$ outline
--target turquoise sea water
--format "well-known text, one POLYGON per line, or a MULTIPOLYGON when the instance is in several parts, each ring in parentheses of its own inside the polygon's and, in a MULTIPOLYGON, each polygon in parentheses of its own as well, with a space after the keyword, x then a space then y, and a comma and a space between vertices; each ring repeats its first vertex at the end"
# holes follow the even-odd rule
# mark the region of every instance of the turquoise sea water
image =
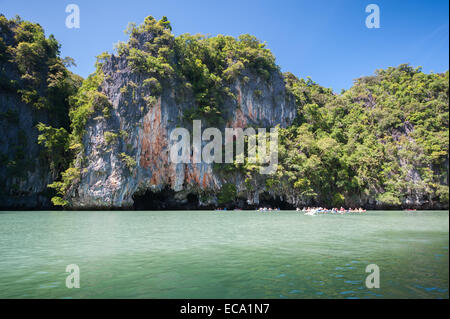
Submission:
POLYGON ((362 215, 330 215, 308 216, 292 211, 265 213, 249 211, 229 212, 201 211, 100 211, 94 212, 0 211, 0 298, 449 298, 449 211, 405 212, 371 211, 362 215), (80 288, 67 289, 65 267, 70 264, 78 264, 80 271, 80 288), (377 264, 380 270, 380 289, 365 287, 366 267, 370 264, 377 264))

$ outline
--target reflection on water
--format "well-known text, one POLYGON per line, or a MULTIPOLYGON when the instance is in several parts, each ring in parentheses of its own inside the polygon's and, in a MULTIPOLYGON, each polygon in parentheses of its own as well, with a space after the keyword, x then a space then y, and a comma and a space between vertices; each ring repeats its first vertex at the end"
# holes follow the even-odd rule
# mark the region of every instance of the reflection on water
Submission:
POLYGON ((291 211, 273 213, 184 211, 168 212, 117 211, 113 212, 0 212, 0 298, 448 298, 449 254, 449 212, 369 212, 364 215, 339 215, 307 216, 291 211), (65 285, 67 264, 78 264, 81 274, 80 289, 68 289, 65 285), (377 264, 380 269, 380 289, 369 289, 365 287, 366 267, 370 264, 377 264))

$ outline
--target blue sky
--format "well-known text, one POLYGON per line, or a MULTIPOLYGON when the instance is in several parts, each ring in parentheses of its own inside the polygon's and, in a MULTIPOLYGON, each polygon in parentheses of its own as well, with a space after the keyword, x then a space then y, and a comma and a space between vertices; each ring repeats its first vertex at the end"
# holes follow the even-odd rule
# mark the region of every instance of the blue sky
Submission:
POLYGON ((127 39, 123 31, 130 21, 141 23, 147 15, 152 15, 159 20, 165 14, 172 23, 173 31, 176 35, 184 33, 221 34, 237 36, 244 33, 250 33, 265 41, 276 57, 282 71, 289 71, 300 77, 311 76, 313 80, 338 92, 343 88, 348 89, 356 77, 372 74, 377 69, 409 62, 414 66, 422 66, 425 72, 442 72, 448 70, 449 52, 449 2, 442 0, 417 1, 413 0, 330 0, 326 1, 280 0, 227 0, 223 1, 209 0, 146 0, 108 1, 98 0, 44 1, 0 0, 0 12, 10 18, 18 14, 24 19, 39 23, 45 28, 47 35, 54 34, 62 46, 62 56, 72 56, 78 65, 71 70, 85 77, 94 71, 95 56, 105 51, 112 52, 113 44, 127 39), (366 5, 376 3, 380 8, 380 29, 369 29, 365 27, 366 5), (71 3, 77 4, 80 9, 80 29, 68 29, 65 25, 66 16, 65 7, 71 3))

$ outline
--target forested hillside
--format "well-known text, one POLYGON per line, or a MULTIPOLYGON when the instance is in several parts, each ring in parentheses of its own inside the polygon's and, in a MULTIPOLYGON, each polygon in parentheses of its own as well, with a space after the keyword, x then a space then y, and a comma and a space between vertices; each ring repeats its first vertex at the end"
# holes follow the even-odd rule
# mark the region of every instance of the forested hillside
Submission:
POLYGON ((59 55, 59 44, 53 36, 46 37, 43 28, 38 24, 24 21, 18 17, 9 20, 0 14, 0 207, 22 207, 33 208, 50 206, 48 184, 58 177, 59 172, 65 168, 70 157, 65 151, 65 141, 68 134, 69 122, 69 97, 76 93, 82 79, 68 71, 66 66, 73 62, 71 58, 62 59, 59 55), (52 135, 53 144, 56 148, 45 151, 45 136, 52 135), (53 156, 58 154, 63 154, 62 158, 53 156), (38 139, 39 132, 45 135, 38 139))
POLYGON ((282 131, 280 154, 282 166, 276 178, 267 181, 281 194, 285 193, 306 202, 311 199, 319 203, 330 205, 361 205, 391 207, 411 206, 418 207, 425 205, 448 207, 448 196, 449 94, 449 73, 439 74, 424 74, 420 69, 405 64, 383 70, 377 70, 375 75, 356 79, 351 89, 337 95, 310 80, 299 80, 291 74, 285 74, 287 86, 296 97, 298 108, 298 116, 294 125, 282 131))
MULTIPOLYGON (((52 35, 46 38, 40 25, 17 19, 9 20, 0 15, 0 122, 1 126, 0 185, 4 206, 14 206, 13 197, 23 206, 30 195, 53 196, 53 204, 76 208, 131 208, 135 199, 150 203, 155 194, 172 205, 159 207, 182 207, 187 204, 197 208, 222 206, 250 208, 262 204, 288 206, 364 206, 368 208, 448 208, 449 160, 448 154, 449 122, 449 72, 425 74, 420 68, 405 64, 376 71, 374 75, 356 79, 350 89, 339 94, 321 86, 308 77, 301 79, 290 73, 281 74, 271 51, 255 37, 246 34, 236 38, 228 36, 173 35, 167 17, 159 21, 149 16, 141 26, 129 25, 129 42, 118 44, 116 54, 103 53, 99 56, 95 73, 83 81, 65 68, 74 61, 59 57, 59 45, 52 35), (206 125, 220 127, 279 126, 279 166, 275 175, 260 175, 258 164, 239 164, 174 166, 168 163, 166 139, 175 127, 190 125, 194 119, 202 119, 206 125), (47 183, 58 195, 44 190, 47 183)), ((42 201, 27 206, 39 206, 42 201)))

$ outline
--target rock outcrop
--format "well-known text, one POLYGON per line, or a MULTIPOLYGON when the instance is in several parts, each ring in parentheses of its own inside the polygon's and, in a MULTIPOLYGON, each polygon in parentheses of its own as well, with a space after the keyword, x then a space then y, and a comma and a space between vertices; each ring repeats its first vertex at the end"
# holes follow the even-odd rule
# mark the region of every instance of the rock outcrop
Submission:
MULTIPOLYGON (((87 123, 83 140, 86 165, 82 167, 79 183, 71 190, 70 207, 77 209, 100 208, 133 208, 135 197, 153 195, 163 190, 171 195, 154 208, 186 207, 190 199, 194 199, 193 207, 218 205, 217 195, 224 183, 235 183, 238 191, 245 188, 243 175, 238 173, 227 180, 214 170, 213 164, 171 163, 169 156, 169 136, 176 127, 192 127, 192 123, 184 118, 184 114, 197 105, 192 91, 186 89, 180 78, 162 79, 162 89, 160 94, 150 106, 145 99, 149 92, 144 83, 150 76, 133 70, 129 65, 126 54, 119 56, 109 56, 100 68, 105 78, 99 89, 112 105, 107 118, 100 109, 93 113, 87 123), (127 165, 124 155, 131 160, 136 165, 127 165)), ((286 127, 292 122, 296 114, 295 100, 286 90, 282 75, 277 69, 270 73, 268 81, 249 68, 245 68, 231 83, 226 84, 232 94, 225 98, 221 106, 226 122, 219 127, 243 128, 254 126, 268 129, 277 126, 286 127)), ((151 42, 154 37, 150 34, 139 36, 151 42)), ((208 117, 201 119, 204 128, 208 127, 208 117)), ((254 200, 250 196, 249 203, 254 200)))
POLYGON ((59 171, 58 167, 51 168, 50 160, 44 151, 44 146, 38 144, 38 123, 58 127, 68 127, 68 108, 67 97, 76 91, 75 82, 68 81, 72 74, 67 71, 59 57, 58 44, 52 36, 45 38, 43 29, 37 24, 23 21, 19 18, 8 20, 0 14, 0 208, 18 208, 29 209, 54 207, 50 201, 51 195, 47 187, 51 183, 58 177, 59 171))
POLYGON ((15 94, 2 92, 0 95, 0 154, 2 163, 0 169, 1 190, 0 199, 0 207, 7 208, 20 208, 31 209, 52 206, 49 199, 45 194, 47 190, 47 185, 53 182, 56 177, 50 170, 49 164, 47 160, 41 156, 42 147, 37 144, 38 131, 35 125, 40 122, 49 123, 51 119, 47 112, 34 110, 28 105, 20 101, 15 94))
MULTIPOLYGON (((281 73, 271 52, 252 35, 207 37, 186 34, 174 37, 167 17, 158 21, 149 15, 141 26, 130 25, 128 43, 118 43, 115 55, 105 53, 98 56, 95 72, 83 81, 65 68, 70 59, 59 58, 59 43, 51 36, 47 38, 39 25, 15 19, 8 20, 0 14, 0 208, 39 209, 60 206, 70 209, 191 209, 225 207, 249 208, 264 205, 286 209, 301 206, 351 207, 362 206, 369 209, 448 209, 449 184, 448 135, 448 73, 429 74, 405 64, 376 71, 375 75, 356 79, 352 88, 339 94, 308 79, 300 79, 289 73, 281 73), (213 127, 221 131, 222 147, 238 142, 224 133, 226 128, 279 128, 278 168, 272 175, 261 174, 261 163, 234 163, 195 162, 195 150, 187 152, 188 161, 176 164, 171 157, 171 134, 181 127, 189 137, 189 146, 199 145, 194 140, 194 120, 201 121, 202 130, 213 127)), ((201 149, 210 144, 206 136, 200 142, 201 149)))

